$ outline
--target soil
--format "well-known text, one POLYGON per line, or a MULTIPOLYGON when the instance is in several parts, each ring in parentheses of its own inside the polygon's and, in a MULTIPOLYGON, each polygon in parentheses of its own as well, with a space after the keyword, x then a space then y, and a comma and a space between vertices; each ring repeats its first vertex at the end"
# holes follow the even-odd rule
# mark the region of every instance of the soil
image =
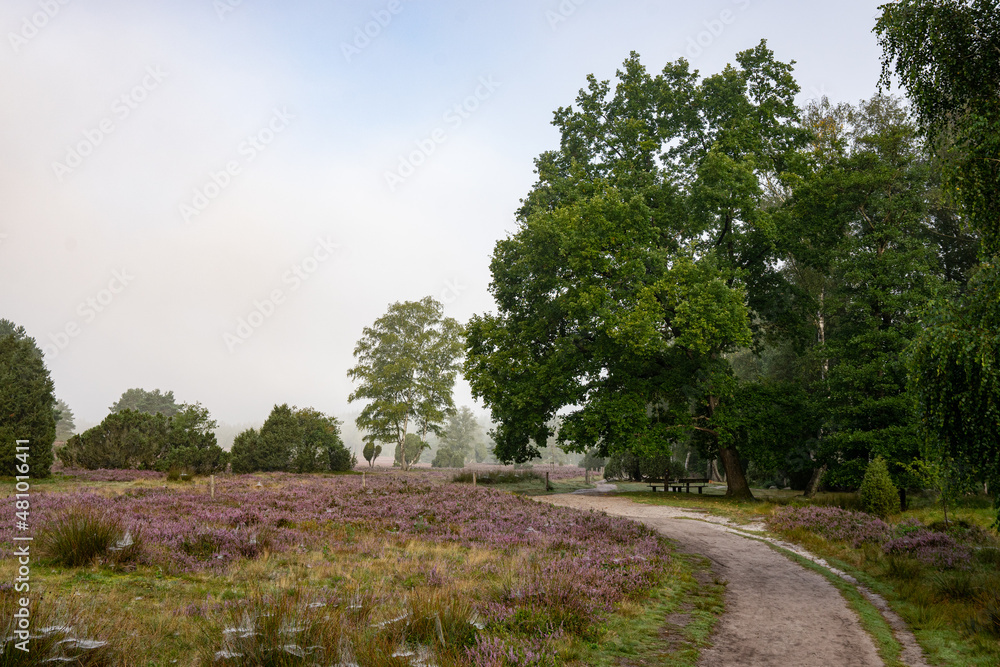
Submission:
POLYGON ((599 511, 640 521, 674 541, 680 551, 708 557, 716 578, 727 583, 725 601, 726 611, 717 624, 711 639, 712 647, 702 650, 699 666, 779 667, 825 665, 840 667, 879 667, 883 664, 872 641, 838 590, 823 576, 792 561, 762 542, 735 534, 727 520, 674 507, 637 504, 623 498, 592 492, 535 497, 536 500, 579 509, 599 511))

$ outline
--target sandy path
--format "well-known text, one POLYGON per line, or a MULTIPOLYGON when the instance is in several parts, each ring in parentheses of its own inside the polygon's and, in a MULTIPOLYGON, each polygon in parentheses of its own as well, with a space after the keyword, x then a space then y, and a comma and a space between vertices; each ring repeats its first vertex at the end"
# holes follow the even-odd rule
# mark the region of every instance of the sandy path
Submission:
POLYGON ((726 593, 726 612, 719 621, 712 636, 713 646, 703 652, 699 664, 704 666, 783 667, 829 666, 834 667, 875 667, 883 664, 872 641, 835 587, 824 577, 793 562, 759 541, 745 538, 730 532, 724 520, 712 517, 710 522, 693 520, 710 518, 696 512, 673 507, 637 504, 623 498, 600 495, 567 494, 535 497, 536 500, 579 509, 590 509, 638 520, 678 543, 680 551, 707 556, 712 562, 717 577, 728 582, 726 593))

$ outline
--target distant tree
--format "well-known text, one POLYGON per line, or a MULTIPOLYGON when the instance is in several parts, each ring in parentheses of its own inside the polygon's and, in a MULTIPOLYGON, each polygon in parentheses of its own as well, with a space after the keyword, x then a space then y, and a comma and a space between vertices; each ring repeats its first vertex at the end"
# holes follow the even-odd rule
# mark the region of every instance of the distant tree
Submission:
POLYGON ((340 421, 313 408, 297 409, 284 404, 275 406, 259 431, 251 428, 240 433, 234 440, 231 452, 232 472, 238 474, 256 472, 286 471, 304 473, 329 470, 344 471, 352 469, 356 463, 355 457, 345 448, 340 435, 340 421))
POLYGON ((432 466, 439 467, 459 468, 464 467, 466 460, 474 455, 477 447, 483 439, 482 430, 471 408, 465 406, 449 416, 447 426, 441 439, 441 444, 432 462, 432 466))
POLYGON ((231 469, 234 474, 243 474, 258 471, 257 464, 260 446, 260 434, 257 429, 251 428, 239 433, 235 438, 230 453, 231 469))
POLYGON ((374 444, 373 442, 366 442, 363 449, 363 455, 370 467, 374 467, 375 459, 382 453, 382 446, 374 444))
POLYGON ((210 474, 225 471, 230 456, 218 444, 214 431, 217 427, 217 422, 210 417, 208 410, 199 404, 181 406, 181 410, 168 419, 167 449, 156 465, 156 469, 163 471, 174 469, 184 469, 200 474, 210 474))
POLYGON ((578 466, 584 468, 587 470, 598 470, 604 468, 608 460, 600 456, 597 448, 592 449, 587 451, 578 466))
POLYGON ((63 400, 57 400, 55 409, 56 413, 56 440, 65 442, 74 434, 75 430, 74 416, 69 406, 63 400))
POLYGON ((354 467, 354 458, 344 445, 340 435, 340 421, 333 417, 322 413, 312 408, 304 408, 295 412, 302 431, 302 438, 293 448, 291 469, 296 472, 312 472, 320 470, 347 471, 354 467))
POLYGON ((425 441, 428 433, 441 434, 441 426, 448 412, 453 409, 452 391, 463 347, 461 326, 454 319, 443 317, 443 306, 430 296, 418 302, 395 303, 370 327, 366 327, 354 351, 358 364, 348 371, 348 376, 361 384, 350 396, 349 401, 368 400, 356 422, 357 427, 366 432, 365 441, 373 445, 380 442, 394 444, 401 457, 396 460, 404 470, 416 461, 409 459, 411 448, 403 446, 411 429, 417 432, 419 441, 425 441))
POLYGON ((27 440, 29 448, 28 464, 31 476, 42 478, 49 476, 53 459, 52 445, 56 431, 54 386, 40 351, 32 338, 28 336, 23 328, 7 320, 0 320, 0 475, 14 475, 22 461, 15 459, 17 440, 27 440))
POLYGON ((162 394, 158 388, 151 392, 140 388, 133 388, 125 391, 117 402, 110 408, 110 412, 115 413, 128 409, 150 414, 162 414, 168 417, 172 416, 182 409, 182 406, 176 403, 172 390, 162 394))
POLYGON ((414 433, 408 433, 405 437, 404 444, 402 447, 397 443, 394 453, 394 465, 402 466, 404 470, 419 462, 422 452, 430 447, 428 443, 420 438, 420 436, 414 433))

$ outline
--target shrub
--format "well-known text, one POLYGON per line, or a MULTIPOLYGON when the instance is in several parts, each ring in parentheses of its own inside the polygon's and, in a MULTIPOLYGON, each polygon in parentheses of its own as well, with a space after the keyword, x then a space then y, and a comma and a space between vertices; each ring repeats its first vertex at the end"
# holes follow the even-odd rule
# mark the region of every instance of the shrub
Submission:
POLYGON ((462 468, 465 464, 465 452, 459 449, 440 447, 436 453, 434 458, 431 463, 432 467, 451 468, 462 468))
POLYGON ((891 514, 897 514, 900 510, 900 500, 898 490, 890 478, 885 460, 880 456, 869 463, 860 487, 859 493, 862 505, 865 511, 876 516, 884 518, 891 514))
POLYGON ((59 517, 52 517, 46 524, 39 537, 39 545, 43 556, 67 567, 74 567, 88 564, 99 558, 105 558, 114 563, 123 563, 135 559, 140 549, 138 535, 133 535, 124 525, 120 519, 103 514, 93 509, 74 508, 59 517))
POLYGON ((831 507, 808 507, 780 507, 768 521, 774 529, 789 531, 798 528, 803 528, 829 539, 850 542, 855 548, 865 543, 883 543, 892 536, 892 529, 888 524, 868 514, 831 507))
POLYGON ((965 546, 960 544, 948 534, 922 529, 888 541, 883 547, 886 554, 907 555, 919 561, 924 564, 940 568, 965 568, 971 558, 971 551, 965 546))

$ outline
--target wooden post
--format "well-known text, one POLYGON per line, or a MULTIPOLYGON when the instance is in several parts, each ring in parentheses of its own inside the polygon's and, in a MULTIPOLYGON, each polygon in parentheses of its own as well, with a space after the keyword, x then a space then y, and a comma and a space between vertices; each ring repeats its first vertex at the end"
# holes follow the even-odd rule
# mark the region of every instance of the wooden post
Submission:
POLYGON ((362 488, 365 489, 366 487, 366 483, 365 472, 362 472, 362 488))
POLYGON ((586 484, 590 484, 590 472, 589 468, 585 468, 585 482, 586 484))
POLYGON ((477 487, 477 476, 476 471, 472 471, 472 483, 473 487, 477 487))
POLYGON ((210 475, 210 495, 213 500, 215 496, 215 479, 214 475, 210 475))
POLYGON ((550 491, 551 489, 550 483, 549 480, 550 473, 546 471, 545 486, 546 491, 550 491))

